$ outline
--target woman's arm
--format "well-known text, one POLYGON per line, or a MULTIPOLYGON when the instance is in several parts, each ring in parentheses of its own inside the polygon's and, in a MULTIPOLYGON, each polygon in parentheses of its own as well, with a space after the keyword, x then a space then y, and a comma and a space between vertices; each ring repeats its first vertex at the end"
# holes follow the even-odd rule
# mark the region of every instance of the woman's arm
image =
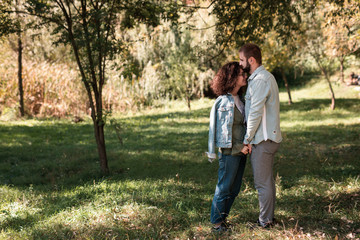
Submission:
POLYGON ((213 106, 210 113, 209 135, 208 142, 208 152, 206 152, 208 159, 211 163, 214 159, 216 159, 215 147, 216 131, 216 120, 217 106, 217 102, 219 101, 216 101, 213 106))

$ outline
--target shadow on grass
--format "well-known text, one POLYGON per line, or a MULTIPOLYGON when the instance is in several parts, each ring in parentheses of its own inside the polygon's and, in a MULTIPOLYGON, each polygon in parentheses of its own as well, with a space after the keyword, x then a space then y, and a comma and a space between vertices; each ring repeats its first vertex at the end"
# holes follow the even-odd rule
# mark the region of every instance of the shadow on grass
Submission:
POLYGON ((51 125, 19 126, 0 126, 1 143, 0 144, 0 159, 2 160, 0 166, 0 183, 26 187, 31 184, 36 185, 53 185, 64 183, 70 183, 69 178, 76 177, 74 184, 79 181, 79 178, 88 177, 92 174, 96 174, 98 170, 94 168, 97 160, 96 155, 96 148, 92 131, 92 126, 88 124, 75 125, 71 123, 52 123, 51 125))
POLYGON ((39 220, 33 215, 28 215, 24 217, 14 216, 16 217, 9 217, 0 223, 0 230, 4 230, 9 229, 13 230, 18 231, 22 230, 24 228, 31 227, 39 220))
POLYGON ((304 189, 304 193, 297 197, 293 195, 289 195, 283 196, 277 199, 277 206, 279 210, 286 212, 292 216, 291 221, 285 218, 280 217, 279 221, 282 221, 286 228, 291 229, 301 228, 301 231, 313 233, 325 233, 327 236, 343 238, 348 238, 348 234, 359 233, 360 223, 358 217, 359 206, 357 206, 360 199, 360 192, 343 193, 334 193, 334 194, 327 197, 312 193, 309 189, 304 189))
MULTIPOLYGON (((0 157, 1 161, 0 168, 0 183, 26 187, 30 184, 39 185, 74 184, 99 178, 98 157, 91 123, 84 123, 80 124, 49 122, 44 121, 44 124, 32 126, 8 126, 4 124, 0 126, 0 157)), ((176 112, 165 114, 157 114, 127 118, 123 122, 124 131, 123 135, 124 145, 120 145, 112 127, 108 124, 106 130, 107 134, 106 138, 109 157, 109 164, 115 166, 114 172, 119 173, 128 168, 129 161, 136 161, 136 164, 130 164, 133 169, 143 161, 158 162, 163 166, 168 166, 167 162, 193 162, 203 162, 207 144, 208 122, 197 122, 197 118, 209 118, 210 107, 188 112, 176 112)), ((283 145, 291 142, 292 146, 315 142, 321 144, 330 144, 336 141, 349 144, 356 142, 357 133, 359 129, 358 125, 350 126, 340 126, 326 126, 319 128, 311 128, 293 132, 283 132, 287 135, 283 145)), ((281 111, 291 111, 306 112, 312 109, 318 109, 328 105, 328 99, 316 99, 297 102, 290 106, 282 103, 281 111)), ((360 99, 337 99, 337 107, 345 110, 354 111, 360 107, 360 99)), ((155 174, 140 174, 144 177, 155 177, 164 178, 155 174)), ((285 151, 286 156, 293 156, 295 149, 285 151)), ((309 114, 309 118, 317 117, 318 114, 309 114)), ((138 177, 135 173, 134 178, 138 177)))
MULTIPOLYGON (((31 126, 12 126, 0 125, 1 140, 0 147, 0 157, 2 161, 0 165, 0 183, 18 186, 41 185, 74 185, 94 179, 99 179, 99 165, 92 124, 55 123, 46 121, 42 124, 31 126)), ((109 123, 106 128, 107 149, 109 156, 109 164, 123 162, 145 152, 151 156, 151 151, 161 151, 161 154, 167 155, 172 152, 187 152, 197 147, 201 152, 205 151, 202 146, 207 134, 205 130, 208 124, 199 123, 194 120, 200 117, 208 117, 209 113, 207 108, 189 112, 178 112, 125 119, 123 124, 125 129, 123 136, 125 144, 121 146, 118 141, 115 131, 109 123), (184 123, 177 122, 183 118, 184 123), (188 144, 193 144, 190 150, 188 144)), ((122 172, 122 169, 114 169, 115 173, 122 172)), ((160 155, 151 157, 159 160, 160 155)), ((172 161, 176 161, 176 156, 174 155, 172 161)), ((139 156, 141 160, 147 160, 139 156)))
POLYGON ((355 124, 343 126, 309 127, 301 131, 287 132, 283 142, 276 156, 274 165, 275 170, 281 177, 281 185, 286 189, 298 186, 304 177, 311 177, 320 182, 335 182, 337 183, 346 182, 348 178, 358 178, 360 170, 360 163, 359 159, 360 145, 359 140, 360 124, 355 124))
MULTIPOLYGON (((282 112, 293 111, 297 111, 304 112, 316 109, 330 109, 331 100, 330 98, 328 99, 304 99, 300 101, 294 102, 294 103, 290 105, 285 102, 281 102, 280 111, 282 112)), ((359 109, 360 103, 360 99, 344 99, 340 98, 335 100, 335 108, 338 109, 342 109, 350 111, 360 111, 359 109)))
POLYGON ((86 231, 83 229, 74 228, 71 226, 65 226, 62 224, 56 224, 50 231, 46 231, 40 230, 33 234, 34 239, 84 239, 85 233, 88 237, 85 239, 127 239, 124 237, 128 236, 128 230, 117 226, 104 226, 100 224, 91 227, 91 231, 86 231))

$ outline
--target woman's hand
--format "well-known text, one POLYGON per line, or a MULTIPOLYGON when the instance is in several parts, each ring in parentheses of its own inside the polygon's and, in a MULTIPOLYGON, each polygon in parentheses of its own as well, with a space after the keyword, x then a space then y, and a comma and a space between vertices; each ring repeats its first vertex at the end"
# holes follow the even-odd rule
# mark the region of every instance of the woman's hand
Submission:
POLYGON ((247 155, 249 153, 249 149, 247 145, 244 145, 241 151, 243 154, 247 155))

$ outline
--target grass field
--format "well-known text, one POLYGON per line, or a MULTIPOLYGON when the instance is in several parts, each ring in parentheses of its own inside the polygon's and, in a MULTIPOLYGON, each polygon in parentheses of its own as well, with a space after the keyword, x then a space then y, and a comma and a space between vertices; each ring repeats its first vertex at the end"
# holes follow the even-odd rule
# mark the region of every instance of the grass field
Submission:
POLYGON ((253 186, 250 161, 247 163, 242 190, 234 205, 229 219, 234 225, 233 233, 220 236, 211 233, 209 219, 211 202, 217 178, 217 162, 209 163, 204 155, 207 145, 209 113, 213 100, 205 99, 193 102, 189 112, 183 102, 168 102, 163 108, 113 117, 122 124, 124 145, 119 144, 115 131, 109 123, 106 127, 106 136, 108 157, 111 174, 105 177, 100 177, 98 158, 90 120, 76 124, 68 120, 34 120, 0 121, 0 239, 218 239, 360 239, 360 95, 354 88, 335 84, 335 93, 338 97, 335 110, 331 112, 328 90, 324 81, 310 82, 306 87, 293 90, 294 105, 288 106, 286 92, 281 92, 281 124, 284 140, 276 157, 274 170, 276 175, 277 199, 276 217, 279 224, 270 230, 248 229, 247 222, 256 220, 258 215, 257 194, 253 186))

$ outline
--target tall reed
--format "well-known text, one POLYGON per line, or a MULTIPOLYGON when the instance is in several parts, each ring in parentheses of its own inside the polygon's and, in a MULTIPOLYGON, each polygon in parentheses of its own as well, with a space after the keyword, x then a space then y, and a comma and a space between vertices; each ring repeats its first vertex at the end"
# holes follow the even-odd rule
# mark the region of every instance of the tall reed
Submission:
MULTIPOLYGON (((52 63, 44 61, 38 62, 34 60, 23 59, 23 81, 25 110, 27 115, 39 117, 62 117, 89 114, 90 110, 86 91, 79 76, 78 71, 73 63, 52 63)), ((136 110, 147 104, 146 103, 141 79, 130 81, 122 77, 120 72, 115 69, 108 69, 107 74, 108 78, 103 91, 103 103, 105 110, 116 112, 131 110, 136 110)), ((19 107, 18 98, 18 81, 17 72, 18 70, 16 53, 0 45, 0 84, 0 113, 8 108, 13 109, 19 107)))

